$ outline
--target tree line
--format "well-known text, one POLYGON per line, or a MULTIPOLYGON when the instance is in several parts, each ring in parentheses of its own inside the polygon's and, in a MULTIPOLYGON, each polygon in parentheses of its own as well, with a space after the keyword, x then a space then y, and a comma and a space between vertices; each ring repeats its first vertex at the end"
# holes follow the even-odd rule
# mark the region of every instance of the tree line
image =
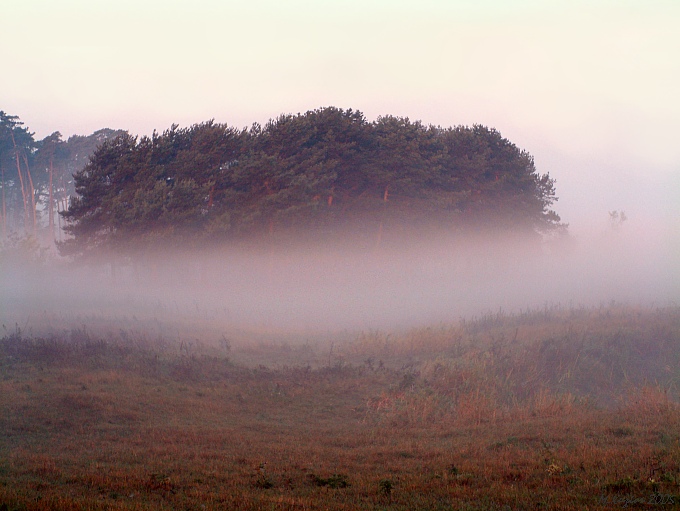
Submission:
POLYGON ((28 235, 34 239, 52 243, 59 241, 63 233, 59 212, 66 211, 71 197, 75 194, 73 174, 82 169, 98 146, 105 141, 126 133, 122 130, 102 129, 88 136, 74 135, 64 140, 60 132, 55 132, 41 140, 36 139, 19 117, 0 110, 0 242, 12 236, 22 238, 28 235))
MULTIPOLYGON (((9 145, 3 135, 0 153, 3 169, 10 169, 10 160, 18 162, 11 180, 3 180, 3 189, 14 194, 5 204, 13 204, 15 223, 29 226, 36 221, 28 212, 19 219, 16 213, 23 202, 25 212, 38 211, 26 198, 68 193, 72 197, 62 214, 69 237, 59 246, 63 255, 82 256, 110 248, 123 253, 136 248, 249 239, 285 239, 308 236, 332 237, 341 232, 377 243, 390 236, 434 227, 452 230, 479 227, 535 233, 550 231, 561 226, 559 216, 550 208, 557 199, 552 178, 537 172, 532 156, 501 136, 497 130, 480 125, 443 128, 400 117, 383 116, 370 123, 360 112, 329 107, 294 115, 281 115, 262 126, 258 124, 242 129, 210 121, 184 128, 174 125, 163 132, 141 137, 106 129, 72 143, 97 140, 97 148, 89 155, 87 163, 73 172, 73 190, 61 183, 54 185, 55 174, 66 180, 77 162, 59 152, 71 148, 72 138, 64 142, 57 133, 34 145, 33 154, 9 145), (42 178, 38 193, 35 182, 26 186, 20 178, 28 177, 30 153, 42 178)), ((11 118, 4 122, 16 138, 30 135, 11 118)))

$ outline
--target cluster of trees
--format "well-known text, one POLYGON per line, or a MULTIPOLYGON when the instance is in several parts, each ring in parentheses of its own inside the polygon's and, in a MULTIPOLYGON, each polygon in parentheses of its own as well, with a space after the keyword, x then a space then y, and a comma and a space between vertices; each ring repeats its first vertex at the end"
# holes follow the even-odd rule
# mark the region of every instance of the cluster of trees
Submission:
POLYGON ((68 209, 69 198, 75 194, 73 175, 84 167, 99 145, 124 133, 120 130, 102 129, 88 136, 73 136, 64 141, 58 131, 41 140, 36 140, 33 134, 24 126, 19 117, 0 110, 0 225, 1 241, 11 238, 15 241, 29 235, 35 240, 53 242, 61 237, 60 216, 55 213, 68 209))
POLYGON ((552 178, 537 173, 532 156, 514 145, 494 130, 483 126, 442 128, 387 115, 369 123, 361 112, 330 107, 295 115, 282 115, 263 126, 239 129, 211 121, 185 128, 174 125, 163 133, 139 138, 125 133, 104 141, 81 170, 74 173, 76 195, 63 215, 71 237, 61 245, 62 254, 83 255, 104 248, 125 251, 131 248, 258 237, 331 236, 341 231, 372 238, 377 242, 388 234, 437 225, 450 229, 480 225, 542 233, 560 227, 560 218, 550 207, 557 200, 552 178))
POLYGON ((482 126, 442 128, 387 115, 369 123, 361 112, 330 107, 295 115, 282 115, 262 126, 239 129, 211 121, 185 128, 174 126, 160 134, 139 138, 120 130, 102 129, 88 136, 73 136, 64 141, 59 131, 38 141, 17 117, 0 111, 0 227, 3 239, 18 233, 57 243, 63 255, 80 256, 111 248, 123 253, 133 248, 213 242, 248 238, 287 239, 304 236, 330 237, 349 232, 354 239, 380 244, 383 238, 439 226, 450 231, 472 226, 538 233, 561 228, 559 216, 549 208, 557 199, 551 177, 537 173, 532 157, 501 136, 496 130, 482 126))

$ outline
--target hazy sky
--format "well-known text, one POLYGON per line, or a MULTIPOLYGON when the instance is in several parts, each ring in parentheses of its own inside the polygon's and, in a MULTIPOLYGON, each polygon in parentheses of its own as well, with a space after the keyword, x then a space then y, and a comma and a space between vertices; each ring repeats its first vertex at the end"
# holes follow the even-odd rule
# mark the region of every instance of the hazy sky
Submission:
POLYGON ((677 222, 680 211, 680 2, 676 0, 567 0, 239 0, 0 0, 2 27, 0 90, 0 109, 19 116, 39 139, 58 129, 64 135, 87 134, 104 127, 127 129, 134 134, 148 134, 176 123, 184 126, 214 118, 240 128, 284 113, 297 113, 324 106, 359 109, 371 120, 384 113, 444 126, 480 123, 497 128, 505 137, 534 155, 539 172, 554 176, 560 200, 555 209, 574 226, 606 227, 609 210, 625 210, 632 223, 677 222))

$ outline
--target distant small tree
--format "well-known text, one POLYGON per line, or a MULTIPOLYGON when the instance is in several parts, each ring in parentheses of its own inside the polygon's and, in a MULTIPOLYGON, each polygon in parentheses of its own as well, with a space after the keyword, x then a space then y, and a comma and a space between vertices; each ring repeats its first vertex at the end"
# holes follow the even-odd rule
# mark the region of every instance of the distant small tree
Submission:
POLYGON ((57 181, 56 177, 62 174, 67 162, 68 154, 65 143, 61 137, 61 133, 57 131, 37 143, 38 148, 35 158, 35 165, 38 171, 46 174, 47 178, 43 188, 46 188, 46 193, 42 194, 43 198, 42 201, 45 205, 48 213, 48 238, 52 245, 55 241, 55 207, 57 201, 55 191, 57 185, 57 181))
POLYGON ((624 211, 615 211, 609 211, 610 223, 611 227, 615 230, 619 229, 622 224, 628 219, 624 211))

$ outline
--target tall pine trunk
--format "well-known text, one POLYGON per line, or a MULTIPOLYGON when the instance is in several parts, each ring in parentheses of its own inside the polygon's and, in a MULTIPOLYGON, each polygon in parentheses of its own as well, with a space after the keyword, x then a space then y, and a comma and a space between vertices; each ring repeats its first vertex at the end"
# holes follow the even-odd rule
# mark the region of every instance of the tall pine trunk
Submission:
POLYGON ((24 211, 24 228, 26 231, 26 226, 28 222, 28 206, 24 181, 23 176, 21 169, 19 157, 18 152, 15 145, 14 147, 15 151, 15 158, 17 171, 20 182, 21 191, 22 195, 24 211))
POLYGON ((37 235, 37 219, 36 210, 35 189, 29 167, 27 158, 24 153, 23 157, 27 175, 28 177, 29 188, 28 192, 30 193, 31 201, 31 211, 33 234, 35 238, 37 235))
POLYGON ((384 224, 385 218, 388 199, 388 186, 386 186, 384 192, 383 203, 383 207, 381 215, 379 227, 376 240, 375 249, 377 249, 381 246, 383 234, 384 224))
POLYGON ((49 178, 49 207, 48 211, 49 237, 51 245, 55 245, 54 219, 54 208, 53 185, 53 157, 50 157, 49 178))
POLYGON ((24 210, 24 231, 27 232, 28 228, 29 218, 27 193, 26 184, 24 180, 23 173, 21 167, 18 148, 17 147, 14 135, 12 132, 10 132, 15 156, 15 161, 18 175, 20 182, 21 191, 22 195, 24 210))
POLYGON ((5 176, 4 167, 0 162, 0 170, 1 178, 0 185, 2 188, 2 193, 1 197, 2 203, 2 213, 1 211, 2 219, 2 233, 3 239, 7 237, 6 216, 6 206, 5 183, 5 176))

